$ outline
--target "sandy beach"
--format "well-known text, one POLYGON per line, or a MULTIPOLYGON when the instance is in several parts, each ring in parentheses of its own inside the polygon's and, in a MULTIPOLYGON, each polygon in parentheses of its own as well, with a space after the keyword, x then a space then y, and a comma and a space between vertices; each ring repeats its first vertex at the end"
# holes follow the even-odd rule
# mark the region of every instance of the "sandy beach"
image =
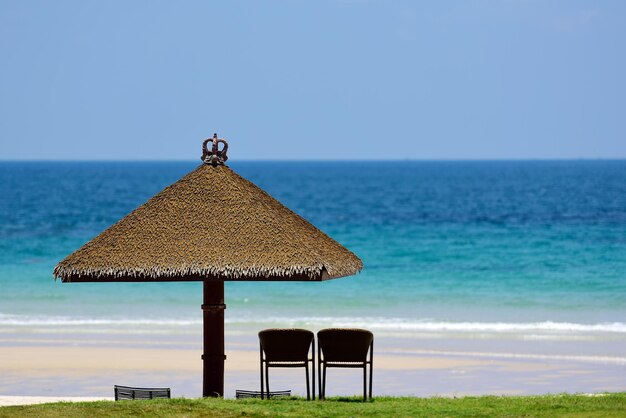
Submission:
MULTIPOLYGON (((78 397, 94 399, 111 399, 114 384, 137 386, 170 386, 174 397, 198 397, 201 393, 202 364, 200 360, 200 348, 192 335, 173 337, 156 336, 112 337, 98 339, 97 335, 79 335, 58 337, 33 335, 28 338, 0 339, 0 394, 3 404, 32 403, 78 397)), ((428 349, 428 341, 402 340, 382 336, 378 339, 374 359, 374 395, 417 396, 454 396, 492 394, 525 394, 621 391, 626 387, 626 365, 620 357, 601 358, 578 356, 542 356, 530 354, 511 356, 496 352, 488 353, 467 341, 467 351, 456 350, 454 341, 448 341, 449 351, 428 349)), ((259 361, 255 338, 230 335, 227 342, 227 356, 225 376, 225 397, 233 397, 236 389, 257 389, 259 384, 259 361)), ((357 394, 360 390, 361 375, 357 370, 330 370, 328 378, 328 396, 357 394)), ((277 390, 291 389, 294 394, 305 394, 304 377, 301 370, 277 370, 270 371, 271 387, 277 390)))

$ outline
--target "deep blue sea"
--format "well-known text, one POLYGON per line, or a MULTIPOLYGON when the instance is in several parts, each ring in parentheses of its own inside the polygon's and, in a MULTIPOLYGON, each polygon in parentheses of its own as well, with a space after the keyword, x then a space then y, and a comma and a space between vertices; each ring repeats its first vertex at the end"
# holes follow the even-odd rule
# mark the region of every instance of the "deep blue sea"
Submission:
MULTIPOLYGON (((360 256, 366 266, 360 275, 321 283, 226 283, 227 328, 278 326, 366 326, 380 332, 401 333, 524 333, 530 335, 626 335, 626 161, 502 161, 494 162, 233 162, 230 166, 360 256)), ((202 288, 199 283, 153 283, 62 284, 53 280, 52 271, 56 263, 198 164, 190 162, 0 162, 0 331, 13 333, 57 330, 111 332, 137 329, 200 332, 202 288)))

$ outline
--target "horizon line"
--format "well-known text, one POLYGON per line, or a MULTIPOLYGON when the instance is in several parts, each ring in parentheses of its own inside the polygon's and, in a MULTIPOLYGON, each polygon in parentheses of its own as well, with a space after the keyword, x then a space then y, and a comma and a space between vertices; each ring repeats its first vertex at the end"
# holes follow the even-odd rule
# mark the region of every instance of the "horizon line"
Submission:
MULTIPOLYGON (((513 157, 511 158, 429 158, 377 159, 286 159, 240 159, 229 162, 282 163, 296 162, 327 163, 333 163, 337 162, 348 163, 372 163, 377 162, 381 163, 404 162, 545 162, 588 161, 625 161, 626 157, 556 157, 548 158, 540 157, 518 158, 513 157)), ((28 163, 60 163, 103 162, 133 162, 140 163, 163 162, 179 162, 183 163, 202 162, 190 159, 135 159, 131 158, 109 159, 0 159, 0 163, 15 163, 19 162, 28 163)))

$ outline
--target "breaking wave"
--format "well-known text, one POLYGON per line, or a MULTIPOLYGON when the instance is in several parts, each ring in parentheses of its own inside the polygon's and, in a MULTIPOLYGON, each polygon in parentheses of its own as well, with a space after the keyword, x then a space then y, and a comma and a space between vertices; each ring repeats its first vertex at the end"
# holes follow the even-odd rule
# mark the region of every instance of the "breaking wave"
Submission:
MULTIPOLYGON (((549 321, 517 323, 507 322, 454 322, 430 320, 412 320, 404 318, 347 317, 235 317, 226 319, 226 324, 257 326, 307 326, 312 328, 335 327, 359 327, 382 331, 441 333, 558 333, 566 334, 609 333, 626 334, 626 323, 618 322, 611 322, 588 324, 549 321)), ((192 319, 178 318, 174 319, 158 318, 97 318, 62 316, 14 315, 0 313, 0 327, 73 327, 86 326, 123 327, 127 326, 184 327, 193 327, 202 325, 201 315, 192 319)))

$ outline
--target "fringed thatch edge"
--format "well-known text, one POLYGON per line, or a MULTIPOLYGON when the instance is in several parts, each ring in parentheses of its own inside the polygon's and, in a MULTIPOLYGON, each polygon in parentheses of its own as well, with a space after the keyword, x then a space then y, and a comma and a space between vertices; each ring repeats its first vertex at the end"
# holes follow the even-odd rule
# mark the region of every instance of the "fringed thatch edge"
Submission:
POLYGON ((63 282, 80 281, 114 281, 122 279, 118 281, 168 281, 191 280, 202 280, 202 278, 210 278, 216 280, 234 281, 261 280, 288 280, 294 277, 312 280, 321 280, 337 278, 357 274, 362 270, 363 266, 359 259, 359 262, 346 264, 340 268, 327 269, 322 263, 314 266, 291 266, 283 268, 278 267, 270 268, 257 266, 245 267, 234 266, 214 267, 164 268, 159 267, 149 268, 128 268, 124 269, 106 268, 99 269, 95 268, 89 268, 83 269, 63 266, 62 262, 54 268, 53 274, 55 279, 60 278, 63 282))

